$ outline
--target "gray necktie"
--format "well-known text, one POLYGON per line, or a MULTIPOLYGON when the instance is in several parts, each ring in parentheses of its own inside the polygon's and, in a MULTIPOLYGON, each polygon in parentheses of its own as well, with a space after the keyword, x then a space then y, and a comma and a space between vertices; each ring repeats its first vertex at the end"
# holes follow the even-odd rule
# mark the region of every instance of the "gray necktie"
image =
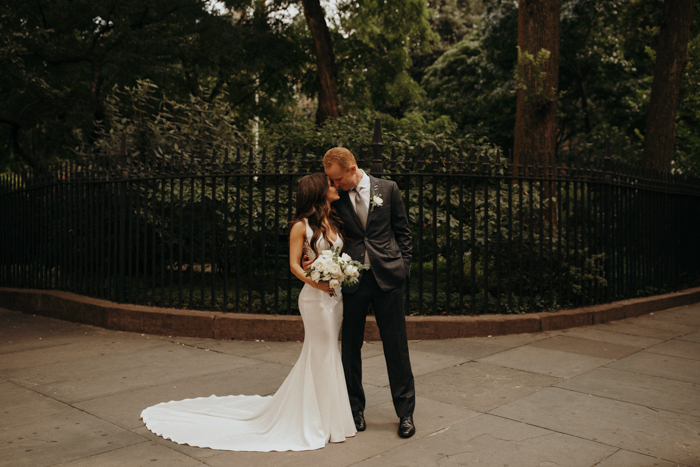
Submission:
POLYGON ((367 207, 361 195, 357 186, 352 190, 356 192, 355 199, 355 204, 356 212, 360 220, 364 229, 366 225, 368 213, 367 207))

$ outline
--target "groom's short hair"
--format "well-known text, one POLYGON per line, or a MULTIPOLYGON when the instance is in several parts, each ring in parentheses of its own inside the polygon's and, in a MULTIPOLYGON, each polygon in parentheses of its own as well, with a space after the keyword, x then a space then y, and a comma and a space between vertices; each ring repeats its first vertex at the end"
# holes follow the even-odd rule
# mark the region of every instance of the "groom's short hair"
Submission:
POLYGON ((357 165, 356 161, 352 153, 348 149, 341 147, 335 147, 326 152, 323 159, 324 167, 329 167, 334 164, 338 164, 341 169, 345 170, 349 170, 353 165, 357 165))

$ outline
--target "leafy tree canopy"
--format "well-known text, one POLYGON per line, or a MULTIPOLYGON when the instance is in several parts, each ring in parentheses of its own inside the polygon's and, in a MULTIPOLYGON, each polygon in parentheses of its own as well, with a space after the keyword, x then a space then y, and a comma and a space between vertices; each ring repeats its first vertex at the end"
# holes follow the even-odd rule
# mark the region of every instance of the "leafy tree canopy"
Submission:
MULTIPOLYGON (((138 133, 137 122, 171 118, 169 131, 183 131, 187 112, 201 112, 191 120, 215 118, 198 142, 216 136, 250 144, 331 134, 343 141, 353 125, 370 125, 362 130, 370 137, 373 115, 384 115, 386 129, 415 126, 421 131, 391 134, 399 139, 414 136, 444 142, 484 138, 506 150, 512 147, 515 109, 515 66, 517 59, 517 2, 509 0, 338 0, 327 11, 338 68, 339 92, 344 117, 320 129, 312 126, 318 82, 312 40, 297 0, 186 0, 24 1, 8 0, 0 5, 0 171, 73 157, 91 149, 103 153, 105 136, 127 129, 138 133), (127 110, 127 103, 150 102, 141 110, 127 110)), ((562 0, 558 133, 558 158, 581 162, 598 162, 609 137, 616 157, 634 163, 641 152, 663 4, 662 0, 562 0)), ((677 120, 675 170, 700 175, 700 54, 700 6, 696 4, 677 120)), ((165 133, 147 145, 142 132, 138 150, 151 151, 171 145, 165 133)))

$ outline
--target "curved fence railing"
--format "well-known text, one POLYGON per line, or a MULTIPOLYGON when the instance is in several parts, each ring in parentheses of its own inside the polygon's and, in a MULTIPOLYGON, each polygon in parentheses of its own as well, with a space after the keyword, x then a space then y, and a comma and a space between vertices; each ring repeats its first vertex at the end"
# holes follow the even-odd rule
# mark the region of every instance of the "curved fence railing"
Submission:
MULTIPOLYGON (((290 274, 288 264, 288 225, 293 213, 294 194, 300 175, 320 169, 324 148, 311 152, 303 149, 240 152, 196 158, 181 154, 153 159, 122 157, 105 164, 94 161, 64 164, 40 172, 0 176, 0 287, 62 290, 118 302, 167 307, 259 313, 295 314, 301 282, 290 274)), ((386 155, 362 162, 369 172, 398 182, 412 227, 414 248, 410 278, 405 283, 407 314, 454 314, 517 313, 582 306, 669 291, 697 284, 700 272, 700 184, 694 179, 611 167, 610 158, 597 170, 562 165, 545 167, 515 167, 497 152, 464 154, 461 150, 429 151, 392 148, 386 155)))

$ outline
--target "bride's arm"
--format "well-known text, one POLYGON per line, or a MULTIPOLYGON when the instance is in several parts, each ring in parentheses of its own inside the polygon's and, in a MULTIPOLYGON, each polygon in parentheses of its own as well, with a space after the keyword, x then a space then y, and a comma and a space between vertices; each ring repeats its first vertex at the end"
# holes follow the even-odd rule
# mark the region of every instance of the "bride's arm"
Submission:
POLYGON ((315 288, 321 290, 330 294, 336 292, 329 286, 329 282, 324 281, 316 283, 310 277, 306 277, 306 274, 300 263, 303 252, 304 236, 305 238, 306 227, 303 221, 294 224, 290 233, 290 252, 289 256, 290 262, 290 269, 293 274, 305 283, 310 285, 315 288))

